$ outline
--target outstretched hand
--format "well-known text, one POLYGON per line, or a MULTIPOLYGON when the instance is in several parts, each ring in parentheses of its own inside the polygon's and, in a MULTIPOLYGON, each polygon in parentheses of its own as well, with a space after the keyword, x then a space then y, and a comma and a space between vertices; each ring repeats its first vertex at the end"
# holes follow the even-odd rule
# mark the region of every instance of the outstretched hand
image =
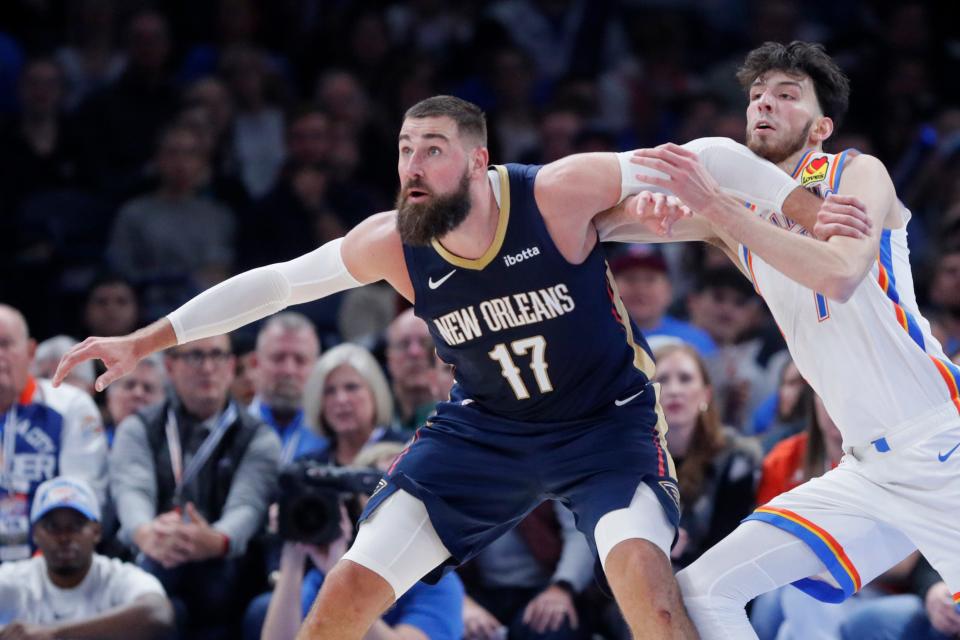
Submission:
POLYGON ((62 357, 52 381, 55 387, 59 386, 73 368, 87 360, 98 359, 103 362, 107 370, 95 381, 95 389, 99 392, 104 390, 109 384, 134 370, 140 358, 135 352, 135 343, 133 338, 129 336, 122 337, 90 337, 74 346, 62 357))
POLYGON ((844 236, 859 239, 869 237, 872 223, 866 211, 866 205, 856 197, 838 194, 831 194, 826 197, 817 214, 816 224, 812 230, 814 237, 821 240, 827 240, 834 236, 844 236))
POLYGON ((703 215, 709 209, 709 205, 722 193, 718 183, 707 171, 701 162, 697 154, 674 143, 667 143, 654 148, 635 150, 631 162, 663 175, 645 175, 639 176, 643 181, 670 191, 694 211, 703 215))

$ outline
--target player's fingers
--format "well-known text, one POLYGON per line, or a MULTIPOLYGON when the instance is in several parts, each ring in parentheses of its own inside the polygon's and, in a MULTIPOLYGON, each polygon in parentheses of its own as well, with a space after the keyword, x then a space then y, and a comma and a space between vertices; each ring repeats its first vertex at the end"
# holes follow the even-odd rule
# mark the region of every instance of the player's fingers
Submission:
POLYGON ((852 195, 834 193, 828 195, 825 201, 854 206, 860 209, 866 209, 865 203, 857 197, 852 195))
POLYGON ((635 164, 643 164, 643 161, 655 160, 663 163, 667 165, 672 165, 684 159, 682 157, 663 148, 655 148, 651 149, 640 149, 635 152, 630 161, 635 164))
POLYGON ((829 224, 817 223, 814 228, 814 237, 821 240, 827 240, 833 237, 838 236, 849 237, 855 239, 863 239, 867 237, 865 234, 852 227, 840 224, 829 224))
POLYGON ((664 211, 666 203, 666 199, 663 193, 657 193, 653 195, 654 209, 653 211, 655 216, 660 217, 664 216, 664 211))
POLYGON ((52 382, 55 387, 60 385, 63 380, 76 365, 85 360, 95 356, 96 345, 88 338, 84 342, 74 346, 61 358, 53 378, 52 382))
POLYGON ((116 368, 109 369, 103 374, 97 378, 95 385, 95 390, 98 392, 102 392, 110 384, 125 374, 124 372, 120 371, 116 368))
POLYGON ((642 191, 638 194, 637 201, 637 209, 640 214, 644 214, 652 201, 653 194, 648 191, 642 191))
POLYGON ((818 220, 822 219, 827 222, 842 224, 854 227, 868 235, 871 228, 869 219, 863 214, 855 209, 844 205, 840 206, 824 207, 818 215, 818 220))
POLYGON ((827 224, 847 226, 863 234, 869 234, 870 229, 868 225, 861 219, 844 214, 826 211, 820 213, 816 222, 827 224))
POLYGON ((695 159, 698 157, 696 153, 682 146, 672 142, 669 142, 659 146, 663 149, 677 156, 689 159, 695 159))
POLYGON ((646 174, 636 174, 635 179, 640 182, 660 186, 653 178, 663 177, 659 174, 662 174, 668 177, 672 176, 677 170, 673 165, 661 159, 654 157, 642 157, 631 160, 634 164, 645 167, 659 173, 654 175, 646 174))

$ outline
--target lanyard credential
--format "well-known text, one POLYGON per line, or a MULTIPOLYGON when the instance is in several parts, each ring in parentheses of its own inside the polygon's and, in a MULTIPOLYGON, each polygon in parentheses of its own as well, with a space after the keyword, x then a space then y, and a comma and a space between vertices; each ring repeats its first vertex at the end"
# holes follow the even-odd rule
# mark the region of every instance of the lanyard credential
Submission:
POLYGON ((215 428, 204 440, 185 468, 183 466, 183 452, 175 412, 172 407, 167 410, 166 435, 175 483, 175 503, 180 507, 183 488, 192 481, 209 458, 231 426, 238 419, 238 411, 235 404, 231 401, 227 408, 221 415, 215 428))
POLYGON ((8 488, 12 487, 13 481, 13 471, 16 443, 17 417, 16 402, 14 402, 7 413, 4 423, 3 431, 2 454, 2 466, 0 466, 0 488, 8 488))

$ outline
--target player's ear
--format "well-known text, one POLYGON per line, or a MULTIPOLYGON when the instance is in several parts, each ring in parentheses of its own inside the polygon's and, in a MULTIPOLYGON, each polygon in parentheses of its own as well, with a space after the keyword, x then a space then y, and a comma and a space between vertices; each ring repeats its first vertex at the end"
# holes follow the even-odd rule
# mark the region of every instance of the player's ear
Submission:
POLYGON ((822 116, 816 120, 811 131, 811 136, 815 138, 816 142, 822 143, 830 137, 834 130, 834 124, 831 118, 826 116, 822 116))
POLYGON ((489 165, 489 150, 484 146, 480 145, 475 148, 472 155, 472 162, 471 171, 484 173, 489 165))

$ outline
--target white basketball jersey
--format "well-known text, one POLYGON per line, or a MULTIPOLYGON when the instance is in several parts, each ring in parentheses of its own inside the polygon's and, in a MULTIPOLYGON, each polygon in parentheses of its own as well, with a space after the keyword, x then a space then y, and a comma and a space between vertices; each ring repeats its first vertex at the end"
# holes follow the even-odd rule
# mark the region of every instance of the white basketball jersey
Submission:
MULTIPOLYGON (((906 228, 883 230, 879 254, 871 270, 846 303, 830 300, 783 275, 741 245, 738 255, 780 328, 799 371, 818 394, 843 435, 845 446, 861 446, 897 432, 898 428, 936 412, 942 417, 945 405, 953 405, 950 416, 960 416, 959 369, 949 361, 918 310, 910 266, 906 228)), ((810 150, 801 160, 793 174, 800 184, 824 197, 836 191, 844 166, 857 152, 849 150, 837 155, 810 150)), ((758 212, 775 224, 798 234, 807 231, 780 213, 758 212)), ((904 222, 910 219, 910 212, 903 207, 904 222)))

